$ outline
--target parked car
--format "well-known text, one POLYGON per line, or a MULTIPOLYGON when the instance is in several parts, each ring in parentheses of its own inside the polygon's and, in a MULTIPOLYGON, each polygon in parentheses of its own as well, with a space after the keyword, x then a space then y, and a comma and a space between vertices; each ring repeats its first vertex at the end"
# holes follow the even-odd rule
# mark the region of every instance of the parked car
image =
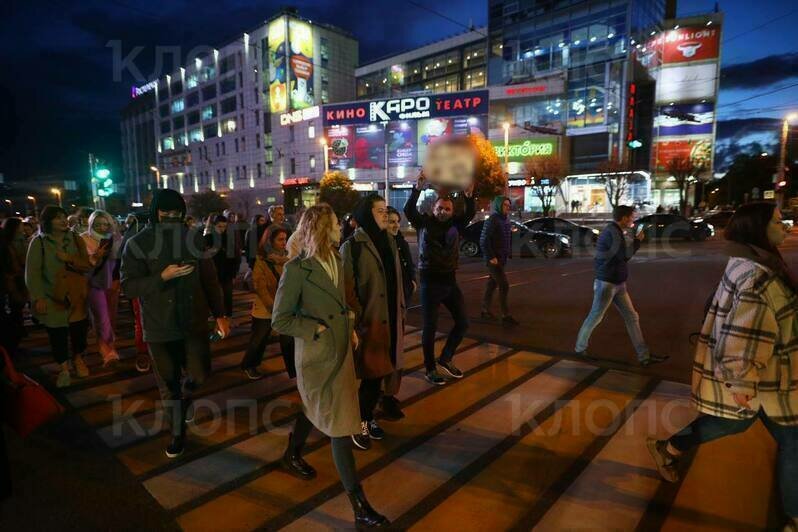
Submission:
MULTIPOLYGON (((551 258, 571 255, 571 246, 570 239, 565 235, 540 231, 534 231, 515 221, 511 221, 511 226, 513 246, 513 256, 551 258)), ((485 220, 479 220, 472 223, 463 231, 460 248, 461 253, 468 257, 475 257, 483 255, 479 242, 485 220)))
POLYGON ((729 222, 734 213, 734 210, 719 210, 717 211, 711 211, 707 213, 703 216, 703 220, 708 223, 718 228, 724 228, 729 222))
POLYGON ((689 220, 682 216, 671 214, 656 214, 645 216, 635 221, 634 226, 635 234, 642 226, 646 238, 669 239, 680 239, 702 241, 714 235, 714 226, 699 218, 689 220))
POLYGON ((577 224, 561 218, 551 217, 540 217, 525 222, 524 225, 531 230, 552 233, 556 233, 565 235, 569 237, 571 244, 574 248, 585 248, 589 249, 595 247, 600 231, 597 229, 582 225, 577 224))

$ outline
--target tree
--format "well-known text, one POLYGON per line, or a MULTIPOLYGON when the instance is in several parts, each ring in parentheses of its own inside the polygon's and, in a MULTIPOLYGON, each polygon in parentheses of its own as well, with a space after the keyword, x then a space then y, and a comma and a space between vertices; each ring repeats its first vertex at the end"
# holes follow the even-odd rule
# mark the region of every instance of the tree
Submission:
POLYGON ((555 194, 562 194, 561 184, 567 173, 566 165, 562 162, 558 156, 552 155, 548 156, 532 157, 526 159, 525 164, 525 174, 527 183, 541 202, 543 212, 543 216, 548 216, 555 199, 555 194))
POLYGON ((196 193, 190 196, 188 200, 188 212, 199 219, 203 219, 212 213, 220 213, 229 208, 228 202, 215 191, 208 190, 203 192, 196 193))
POLYGON ((680 156, 670 159, 666 164, 666 171, 673 177, 679 191, 680 202, 680 211, 682 215, 686 215, 686 207, 687 203, 686 199, 687 191, 690 185, 698 180, 707 168, 704 162, 689 156, 680 156))
POLYGON ((319 200, 329 204, 340 219, 345 214, 351 212, 358 201, 360 197, 357 191, 353 190, 351 181, 347 175, 340 171, 329 171, 325 173, 320 182, 320 195, 319 200))
POLYGON ((488 140, 479 135, 472 134, 468 136, 475 150, 477 158, 475 168, 475 185, 474 192, 475 196, 484 199, 490 199, 496 196, 504 193, 507 185, 507 177, 503 169, 493 146, 488 140))
POLYGON ((614 208, 620 205, 629 192, 630 184, 634 183, 637 179, 628 162, 620 160, 614 154, 610 159, 600 164, 598 169, 600 174, 598 179, 604 183, 605 189, 610 205, 614 208))

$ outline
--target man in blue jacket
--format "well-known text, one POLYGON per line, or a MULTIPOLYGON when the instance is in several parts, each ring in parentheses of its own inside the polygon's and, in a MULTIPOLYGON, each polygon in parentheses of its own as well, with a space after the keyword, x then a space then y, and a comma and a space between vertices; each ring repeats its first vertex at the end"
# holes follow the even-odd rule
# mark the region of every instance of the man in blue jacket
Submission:
POLYGON ((633 206, 616 206, 613 211, 613 221, 607 225, 598 238, 594 263, 595 272, 594 289, 594 296, 591 310, 581 327, 577 338, 575 350, 578 355, 589 357, 586 352, 591 334, 595 328, 602 320, 611 303, 621 314, 641 365, 645 366, 663 361, 668 357, 662 357, 651 354, 642 334, 639 323, 639 316, 634 307, 626 287, 628 275, 628 262, 637 251, 644 237, 641 230, 630 243, 626 241, 625 230, 633 226, 635 211, 633 206))
POLYGON ((480 238, 480 247, 488 269, 489 277, 486 285, 483 299, 481 315, 483 319, 494 319, 495 317, 490 310, 495 289, 499 288, 502 323, 506 325, 518 325, 517 321, 509 314, 508 303, 508 295, 509 287, 506 275, 504 270, 507 260, 511 256, 512 242, 511 222, 508 217, 511 207, 511 203, 508 197, 501 195, 494 198, 491 204, 492 212, 489 218, 484 222, 480 238))

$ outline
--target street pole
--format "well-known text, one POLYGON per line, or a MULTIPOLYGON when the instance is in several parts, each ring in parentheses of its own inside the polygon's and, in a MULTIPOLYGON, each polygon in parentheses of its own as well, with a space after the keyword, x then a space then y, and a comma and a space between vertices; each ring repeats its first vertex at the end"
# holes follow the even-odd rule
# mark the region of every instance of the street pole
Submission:
POLYGON ((98 198, 96 180, 94 173, 95 169, 96 160, 92 153, 89 153, 88 156, 89 167, 90 179, 92 198, 92 202, 95 209, 98 208, 98 198))
POLYGON ((57 188, 51 188, 51 192, 57 197, 59 207, 62 207, 62 200, 61 191, 57 188))
POLYGON ((325 174, 329 172, 329 156, 328 152, 329 148, 327 144, 327 140, 326 137, 323 137, 319 140, 323 150, 324 164, 324 170, 325 174))
POLYGON ((777 185, 779 192, 777 203, 780 207, 784 207, 784 187, 787 185, 785 179, 787 143, 789 132, 789 124, 792 119, 798 118, 798 114, 794 113, 786 116, 783 121, 780 147, 779 164, 777 175, 777 185))
POLYGON ((156 176, 156 185, 155 189, 157 190, 159 188, 160 184, 160 171, 158 167, 152 166, 151 165, 150 170, 154 172, 156 176))
POLYGON ((37 202, 35 197, 33 196, 27 196, 27 200, 28 198, 33 204, 34 210, 33 208, 34 214, 34 215, 38 220, 38 215, 37 202))
POLYGON ((383 122, 384 153, 384 197, 386 205, 390 205, 389 200, 389 176, 388 153, 387 126, 387 122, 383 122))

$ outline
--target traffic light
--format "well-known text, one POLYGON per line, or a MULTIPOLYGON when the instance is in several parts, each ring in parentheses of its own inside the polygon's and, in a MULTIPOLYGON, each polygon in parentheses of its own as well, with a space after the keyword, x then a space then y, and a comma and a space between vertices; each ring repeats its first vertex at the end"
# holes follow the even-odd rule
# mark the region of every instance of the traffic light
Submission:
POLYGON ((635 140, 630 140, 627 144, 627 146, 631 149, 637 149, 642 147, 642 143, 640 140, 634 139, 635 140))
POLYGON ((93 180, 95 183, 97 195, 101 197, 106 197, 114 192, 114 182, 111 176, 110 170, 99 162, 94 171, 93 180))

